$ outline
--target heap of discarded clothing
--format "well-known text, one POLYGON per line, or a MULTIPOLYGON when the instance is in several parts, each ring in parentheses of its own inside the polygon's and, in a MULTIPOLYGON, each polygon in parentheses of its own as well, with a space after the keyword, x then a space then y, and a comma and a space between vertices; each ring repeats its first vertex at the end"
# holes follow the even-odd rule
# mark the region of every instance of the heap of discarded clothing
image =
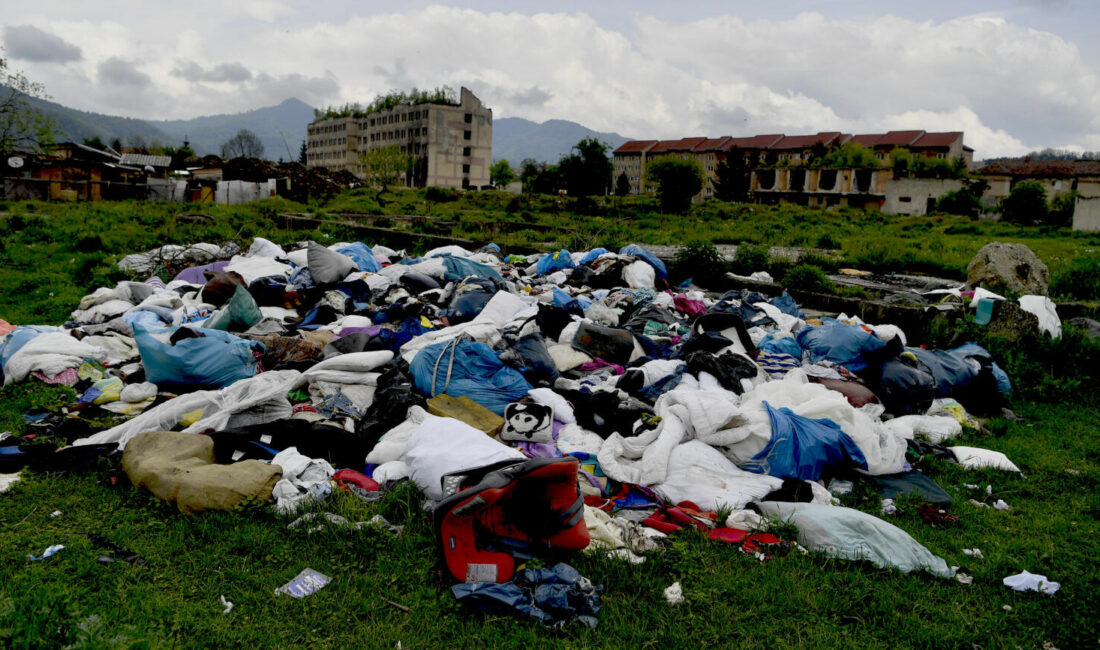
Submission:
MULTIPOLYGON (((0 441, 0 469, 47 468, 118 451, 133 482, 187 511, 233 507, 247 500, 274 501, 282 513, 330 494, 338 470, 349 472, 339 486, 367 493, 403 480, 412 480, 433 504, 442 555, 457 581, 500 584, 513 579, 527 558, 598 548, 635 562, 662 545, 664 535, 681 527, 705 527, 715 539, 746 544, 746 552, 758 552, 769 540, 747 542, 749 530, 771 514, 796 521, 802 546, 886 566, 950 576, 946 563, 899 529, 877 518, 835 504, 829 481, 866 480, 890 498, 914 491, 943 506, 951 499, 909 463, 914 445, 937 447, 941 456, 953 457, 947 443, 976 414, 998 411, 1012 385, 987 351, 972 343, 947 351, 913 347, 899 328, 847 317, 808 319, 792 298, 733 289, 719 295, 669 286, 665 264, 642 246, 528 256, 506 255, 493 243, 474 252, 450 245, 414 257, 377 244, 302 242, 288 250, 259 237, 244 254, 205 245, 206 258, 168 280, 155 276, 101 288, 83 298, 65 326, 17 325, 0 338, 0 360, 5 384, 32 379, 75 387, 80 397, 64 414, 27 414, 32 430, 72 443, 59 453, 19 438, 0 441), (107 417, 116 423, 103 431, 92 426, 107 417)), ((957 462, 1019 470, 997 452, 960 447, 957 462)), ((126 257, 121 266, 147 274, 164 249, 126 257)))

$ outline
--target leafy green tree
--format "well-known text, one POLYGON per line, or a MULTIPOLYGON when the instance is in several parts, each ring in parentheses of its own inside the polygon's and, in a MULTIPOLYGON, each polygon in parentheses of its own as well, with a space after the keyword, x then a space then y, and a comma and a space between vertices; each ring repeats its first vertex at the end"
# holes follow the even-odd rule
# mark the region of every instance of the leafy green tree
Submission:
POLYGON ((1071 226, 1076 205, 1078 193, 1075 189, 1069 192, 1062 192, 1053 196, 1050 202, 1049 223, 1059 226, 1071 226))
POLYGON ((964 216, 978 216, 982 208, 979 198, 967 189, 962 189, 950 191, 941 196, 936 202, 934 211, 964 216))
POLYGON ((520 179, 522 183, 524 193, 533 193, 535 180, 537 179, 539 172, 539 164, 532 158, 525 158, 521 163, 520 179))
POLYGON ((373 148, 366 152, 360 154, 360 163, 363 170, 365 185, 379 189, 375 199, 383 206, 382 193, 388 190, 389 185, 398 184, 410 172, 412 160, 407 153, 401 151, 398 145, 390 145, 383 147, 373 148))
POLYGON ((221 151, 222 158, 227 160, 240 157, 251 158, 262 158, 264 154, 264 145, 258 136, 253 132, 247 129, 241 129, 231 138, 221 145, 221 151))
POLYGON ((616 179, 615 188, 615 195, 619 197, 623 197, 630 194, 631 188, 629 178, 626 172, 622 172, 616 179))
POLYGON ((516 176, 508 161, 503 159, 493 164, 490 168, 490 182, 499 189, 506 188, 516 177, 516 176))
POLYGON ((746 202, 751 184, 751 169, 739 148, 734 147, 727 154, 724 159, 719 162, 715 170, 715 198, 729 202, 746 202))
POLYGON ((824 155, 811 161, 814 167, 839 168, 877 168, 882 165, 872 150, 867 147, 851 141, 839 147, 832 148, 824 155))
POLYGON ((1018 183, 1002 201, 1002 212, 1004 220, 1013 223, 1026 224, 1041 223, 1046 221, 1048 214, 1046 190, 1041 182, 1033 180, 1026 180, 1018 183))
POLYGON ((307 144, 306 140, 302 140, 299 151, 298 162, 303 165, 306 165, 308 160, 307 149, 307 144))
POLYGON ((562 157, 558 165, 566 191, 572 196, 606 195, 611 186, 613 166, 608 154, 608 145, 595 138, 584 138, 573 147, 573 152, 562 157))
POLYGON ((10 69, 7 58, 0 56, 0 152, 9 151, 18 147, 25 147, 40 152, 46 151, 54 142, 57 131, 57 125, 52 119, 41 112, 32 108, 28 98, 49 99, 43 84, 29 80, 22 71, 10 69))
POLYGON ((893 168, 895 178, 904 178, 909 176, 911 172, 913 164, 913 156, 909 149, 904 147, 896 147, 890 151, 890 157, 893 168))
POLYGON ((704 177, 702 167, 697 161, 668 157, 662 157, 649 164, 647 170, 649 180, 657 184, 657 197, 664 213, 686 213, 690 207, 692 198, 702 189, 704 177))
POLYGON ((106 146, 98 135, 91 138, 84 138, 82 143, 86 146, 94 148, 100 150, 104 150, 106 146))

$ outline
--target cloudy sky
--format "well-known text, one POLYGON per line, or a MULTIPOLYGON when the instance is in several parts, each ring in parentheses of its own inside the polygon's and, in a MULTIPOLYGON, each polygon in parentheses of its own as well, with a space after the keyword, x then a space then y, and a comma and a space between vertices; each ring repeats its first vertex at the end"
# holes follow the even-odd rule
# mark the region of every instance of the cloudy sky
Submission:
POLYGON ((0 15, 0 42, 12 67, 45 84, 55 101, 84 110, 152 119, 172 119, 249 110, 296 97, 313 105, 365 101, 388 89, 467 85, 493 109, 495 117, 559 118, 637 138, 800 133, 835 130, 855 133, 889 129, 963 130, 979 158, 1018 154, 1046 146, 1100 151, 1100 4, 1094 0, 817 0, 703 0, 696 2, 621 0, 546 2, 491 0, 454 5, 418 1, 290 0, 190 0, 186 3, 145 0, 11 2, 0 15))

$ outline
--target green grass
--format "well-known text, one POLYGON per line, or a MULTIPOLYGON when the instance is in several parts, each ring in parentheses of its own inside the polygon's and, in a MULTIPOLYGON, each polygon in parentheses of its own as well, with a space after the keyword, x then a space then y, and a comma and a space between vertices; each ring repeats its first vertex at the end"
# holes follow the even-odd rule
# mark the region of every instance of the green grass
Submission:
MULTIPOLYGON (((1016 344, 985 339, 982 328, 955 324, 926 340, 941 347, 973 337, 987 346, 1015 380, 1021 422, 991 421, 988 434, 970 433, 959 442, 1003 451, 1025 471, 1022 477, 991 471, 971 472, 937 461, 923 469, 956 498, 957 529, 932 529, 916 516, 916 503, 904 501, 894 522, 949 562, 976 577, 973 586, 798 553, 765 564, 697 534, 676 535, 670 548, 637 567, 592 554, 569 558, 570 563, 606 590, 598 629, 552 632, 528 621, 468 612, 453 601, 417 491, 407 485, 370 506, 344 494, 321 507, 358 522, 378 512, 407 529, 399 538, 374 530, 287 531, 288 520, 260 507, 187 517, 127 485, 109 486, 110 467, 79 477, 29 475, 0 498, 0 647, 334 646, 403 647, 441 646, 763 647, 1041 647, 1046 640, 1060 648, 1095 646, 1100 636, 1095 607, 1100 598, 1100 569, 1094 559, 1100 549, 1100 443, 1095 432, 1098 346, 1070 329, 1061 342, 1032 338, 1016 344), (273 596, 273 590, 308 566, 334 577, 332 584, 305 601, 273 596), (86 534, 97 533, 148 558, 148 566, 98 565, 86 534), (1058 595, 1018 594, 999 584, 1002 578, 1025 569, 1064 584, 1058 595), (994 486, 989 502, 1003 497, 1014 508, 1009 513, 973 507, 963 482, 994 486), (673 581, 682 582, 687 602, 671 609, 660 594, 673 581), (68 547, 54 558, 35 564, 25 559, 58 542, 68 547), (221 594, 237 605, 229 615, 221 615, 221 594), (981 548, 986 560, 970 559, 962 548, 981 548), (382 598, 410 607, 407 614, 382 598)), ((270 200, 243 206, 185 205, 129 202, 93 204, 8 203, 0 212, 0 317, 15 323, 62 323, 84 294, 125 277, 114 265, 122 255, 167 243, 236 241, 246 247, 257 234, 284 244, 308 238, 331 242, 352 236, 339 224, 301 233, 278 230, 271 219, 280 212, 426 214, 455 222, 451 235, 479 238, 499 220, 554 227, 553 233, 521 228, 495 238, 506 246, 553 240, 572 249, 603 244, 728 243, 835 248, 841 263, 886 270, 921 270, 961 276, 970 257, 989 240, 1018 241, 1035 249, 1070 296, 1095 300, 1091 257, 1100 236, 949 217, 891 217, 858 211, 703 203, 681 218, 661 215, 650 197, 606 200, 601 216, 576 216, 569 198, 477 193, 449 202, 428 202, 422 190, 387 193, 380 211, 371 192, 351 191, 322 206, 270 200), (180 222, 175 215, 201 211, 214 217, 207 224, 180 222)), ((58 408, 74 397, 70 390, 26 384, 0 389, 0 431, 25 432, 23 412, 58 408)), ((878 498, 859 488, 844 503, 877 514, 878 498)))
MULTIPOLYGON (((1024 477, 993 471, 970 472, 933 460, 926 471, 955 497, 960 526, 936 530, 918 519, 915 502, 904 501, 894 522, 953 565, 974 576, 974 585, 797 553, 765 563, 696 534, 677 534, 670 548, 637 567, 591 554, 568 559, 586 576, 605 587, 599 628, 552 632, 528 621, 464 611, 452 598, 417 491, 407 485, 373 506, 343 494, 323 506, 356 522, 379 512, 407 529, 397 538, 376 530, 287 531, 288 519, 259 508, 184 516, 130 486, 107 487, 100 472, 78 477, 29 476, 0 498, 0 645, 7 647, 88 647, 208 645, 233 646, 396 647, 460 646, 743 647, 1039 647, 1047 640, 1061 648, 1093 646, 1100 632, 1095 614, 1100 574, 1095 558, 1100 530, 1100 448, 1091 425, 1100 413, 1096 408, 1021 405, 1024 422, 995 422, 996 437, 972 433, 963 442, 1005 451, 1024 471, 1024 477), (85 535, 96 532, 148 558, 148 566, 101 565, 85 535), (308 599, 296 600, 272 592, 307 566, 333 577, 333 583, 308 599), (1063 583, 1054 597, 1013 592, 999 583, 1003 577, 1026 569, 1063 583), (674 609, 664 602, 662 590, 676 580, 682 583, 687 601, 674 609), (68 548, 45 562, 29 562, 25 556, 59 542, 68 548), (1014 509, 1002 512, 965 503, 971 496, 990 502, 1003 497, 1014 509), (993 485, 993 496, 963 488, 962 483, 993 485), (221 615, 221 594, 236 604, 230 615, 221 615), (984 561, 966 557, 962 548, 981 548, 984 561), (406 614, 381 599, 388 599, 412 609, 406 614)), ((879 500, 858 488, 844 503, 876 514, 879 500)))

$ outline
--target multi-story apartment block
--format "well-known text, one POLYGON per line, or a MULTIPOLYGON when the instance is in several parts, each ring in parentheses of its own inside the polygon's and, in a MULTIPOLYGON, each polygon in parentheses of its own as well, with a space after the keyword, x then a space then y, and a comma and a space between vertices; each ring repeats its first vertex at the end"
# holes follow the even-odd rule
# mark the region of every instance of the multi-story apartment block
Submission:
POLYGON ((492 111, 464 86, 457 102, 406 103, 372 112, 342 117, 322 118, 309 125, 307 143, 307 166, 349 171, 363 177, 361 155, 373 149, 396 145, 414 161, 403 183, 408 187, 440 186, 466 189, 489 185, 492 145, 492 111))

